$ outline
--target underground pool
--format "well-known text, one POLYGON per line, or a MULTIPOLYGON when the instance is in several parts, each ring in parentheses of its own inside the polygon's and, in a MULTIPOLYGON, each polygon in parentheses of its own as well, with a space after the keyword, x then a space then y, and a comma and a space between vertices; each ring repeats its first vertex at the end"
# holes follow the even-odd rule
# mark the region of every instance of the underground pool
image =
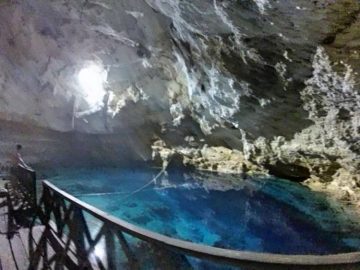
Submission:
POLYGON ((230 249, 283 254, 330 254, 360 250, 360 225, 354 218, 341 212, 339 206, 330 201, 322 193, 316 193, 297 183, 270 177, 254 177, 243 179, 239 176, 205 173, 185 173, 181 172, 158 175, 160 169, 127 169, 100 168, 96 169, 62 169, 48 175, 48 180, 60 188, 83 201, 119 218, 147 229, 172 237, 212 246, 230 249))

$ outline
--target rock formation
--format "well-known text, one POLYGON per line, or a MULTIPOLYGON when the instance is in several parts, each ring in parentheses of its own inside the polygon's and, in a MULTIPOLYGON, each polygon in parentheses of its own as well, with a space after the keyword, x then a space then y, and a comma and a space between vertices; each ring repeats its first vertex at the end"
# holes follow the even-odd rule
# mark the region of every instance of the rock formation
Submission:
MULTIPOLYGON (((11 149, 10 144, 19 141, 28 145, 38 135, 24 127, 42 130, 43 152, 53 151, 48 160, 96 162, 103 161, 113 164, 124 164, 125 160, 150 161, 152 149, 167 162, 173 154, 182 155, 184 163, 206 170, 243 173, 271 173, 305 182, 312 188, 330 192, 334 196, 356 203, 360 202, 360 59, 360 3, 356 0, 285 1, 249 0, 245 1, 219 0, 168 1, 162 0, 92 0, 76 1, 58 0, 50 1, 40 0, 18 1, 2 0, 0 4, 0 119, 5 123, 0 132, 3 138, 2 157, 11 149), (87 149, 76 156, 75 144, 87 149)), ((39 155, 34 146, 28 155, 39 155)), ((41 158, 34 158, 32 163, 41 165, 41 158)))

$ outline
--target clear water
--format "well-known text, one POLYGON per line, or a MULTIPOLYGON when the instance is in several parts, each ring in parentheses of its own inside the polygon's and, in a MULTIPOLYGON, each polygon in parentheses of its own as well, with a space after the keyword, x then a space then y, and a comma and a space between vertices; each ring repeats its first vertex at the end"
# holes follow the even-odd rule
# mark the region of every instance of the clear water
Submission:
POLYGON ((156 182, 147 185, 160 170, 149 169, 126 170, 114 169, 70 170, 60 170, 50 181, 76 197, 115 216, 145 228, 173 237, 218 247, 241 250, 287 254, 327 254, 360 250, 360 226, 359 222, 339 214, 326 199, 323 195, 312 192, 307 188, 295 183, 280 179, 272 179, 256 178, 243 180, 238 176, 207 174, 187 174, 179 173, 159 177, 156 182), (230 188, 222 183, 239 183, 230 188))

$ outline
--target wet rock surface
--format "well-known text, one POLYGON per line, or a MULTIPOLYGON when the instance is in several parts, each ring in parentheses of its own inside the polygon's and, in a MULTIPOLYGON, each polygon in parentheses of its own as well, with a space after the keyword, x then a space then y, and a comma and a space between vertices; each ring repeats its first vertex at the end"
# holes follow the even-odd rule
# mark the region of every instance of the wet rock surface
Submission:
MULTIPOLYGON (((81 160, 102 153, 93 162, 120 164, 127 160, 150 161, 152 150, 159 159, 156 163, 165 165, 174 154, 187 165, 203 170, 238 173, 270 173, 303 181, 312 188, 323 191, 348 202, 360 204, 360 78, 360 4, 357 0, 321 1, 229 1, 177 1, 147 0, 57 1, 33 0, 29 1, 0 1, 0 61, 3 71, 0 75, 0 119, 32 127, 41 127, 47 130, 42 150, 55 153, 44 163, 34 145, 31 150, 33 164, 49 163, 52 159, 66 160, 67 153, 56 146, 54 152, 52 144, 62 143, 71 153, 75 149, 65 133, 78 138, 77 147, 89 149, 75 159, 81 160), (90 66, 105 75, 103 84, 91 92, 79 82, 79 73, 90 66)), ((9 136, 22 132, 22 136, 4 140, 10 144, 16 141, 28 147, 38 131, 14 130, 9 136)), ((7 124, 0 132, 6 135, 7 124)), ((3 157, 10 146, 4 146, 3 157)))

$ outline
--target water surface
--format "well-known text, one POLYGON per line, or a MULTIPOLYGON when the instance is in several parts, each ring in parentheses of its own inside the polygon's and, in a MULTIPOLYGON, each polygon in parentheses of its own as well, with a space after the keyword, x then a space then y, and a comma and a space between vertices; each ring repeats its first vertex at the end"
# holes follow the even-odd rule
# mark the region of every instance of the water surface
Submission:
POLYGON ((261 178, 243 179, 239 176, 197 173, 175 173, 158 177, 156 182, 150 182, 160 171, 155 169, 138 169, 134 170, 114 169, 72 169, 58 171, 56 176, 50 177, 50 181, 76 197, 115 216, 145 228, 176 238, 218 247, 241 250, 287 254, 327 254, 360 250, 360 223, 340 214, 327 200, 325 196, 311 191, 306 187, 283 179, 261 178))

